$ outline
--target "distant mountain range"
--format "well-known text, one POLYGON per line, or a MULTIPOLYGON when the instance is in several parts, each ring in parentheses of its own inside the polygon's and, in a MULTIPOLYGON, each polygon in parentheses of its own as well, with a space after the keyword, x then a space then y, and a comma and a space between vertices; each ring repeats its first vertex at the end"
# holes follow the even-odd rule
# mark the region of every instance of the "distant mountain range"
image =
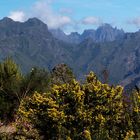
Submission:
POLYGON ((124 32, 123 30, 120 30, 116 28, 114 28, 109 24, 104 24, 97 29, 98 30, 91 29, 85 30, 82 34, 76 33, 78 32, 73 32, 69 35, 66 35, 61 29, 51 30, 50 31, 54 37, 65 42, 78 44, 82 42, 87 39, 91 39, 95 42, 107 42, 117 40, 123 38, 125 33, 124 32))
POLYGON ((140 31, 133 33, 126 33, 121 29, 114 28, 108 24, 104 24, 96 30, 92 29, 85 30, 82 34, 76 32, 66 35, 63 31, 59 29, 53 30, 49 30, 46 24, 36 18, 28 19, 25 23, 16 22, 9 18, 5 17, 0 22, 0 60, 2 60, 6 57, 11 56, 21 67, 22 71, 26 72, 30 70, 31 67, 36 66, 52 69, 56 65, 60 63, 65 63, 71 67, 78 78, 79 79, 83 78, 82 76, 86 74, 93 69, 98 76, 98 77, 104 81, 104 75, 103 71, 106 70, 108 74, 108 82, 112 84, 116 84, 120 83, 126 87, 132 87, 136 84, 139 85, 140 77, 140 31))

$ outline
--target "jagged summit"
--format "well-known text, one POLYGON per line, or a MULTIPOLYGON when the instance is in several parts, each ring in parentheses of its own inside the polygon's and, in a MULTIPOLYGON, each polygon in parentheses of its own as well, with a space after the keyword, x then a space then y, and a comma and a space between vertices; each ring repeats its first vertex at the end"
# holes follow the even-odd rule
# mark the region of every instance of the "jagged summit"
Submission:
POLYGON ((0 26, 5 26, 10 25, 15 23, 16 22, 11 19, 12 18, 7 17, 4 17, 4 18, 0 20, 0 26))
POLYGON ((91 33, 95 32, 97 30, 91 29, 85 29, 82 34, 91 33))
POLYGON ((0 20, 0 22, 14 22, 11 18, 7 17, 4 17, 4 18, 0 20))
POLYGON ((104 27, 107 28, 105 27, 112 28, 113 28, 111 24, 107 23, 104 23, 98 27, 104 27))
POLYGON ((74 34, 74 36, 81 35, 77 32, 72 32, 69 34, 73 36, 74 34))
MULTIPOLYGON (((21 31, 21 28, 26 30, 26 28, 31 28, 32 31, 34 27, 35 29, 36 27, 36 32, 42 32, 49 34, 49 36, 51 36, 50 33, 51 32, 55 38, 63 41, 69 43, 73 43, 78 44, 85 40, 86 39, 91 39, 95 42, 107 42, 117 40, 123 37, 124 35, 124 31, 113 27, 109 24, 107 23, 103 24, 95 30, 93 29, 89 29, 85 30, 82 34, 80 34, 77 32, 72 32, 72 33, 68 35, 64 33, 61 29, 52 29, 48 30, 48 28, 47 24, 46 24, 39 19, 35 17, 31 18, 24 22, 16 22, 11 19, 7 17, 6 17, 1 20, 0 21, 0 26, 6 28, 7 28, 8 31, 12 29, 12 30, 10 33, 13 31, 16 32, 18 32, 20 28, 21 31), (19 27, 20 25, 21 27, 19 27)), ((31 30, 30 33, 32 32, 31 30)), ((34 30, 33 32, 35 32, 34 30)))
POLYGON ((84 30, 85 31, 81 34, 80 34, 77 32, 72 32, 71 34, 67 35, 61 30, 55 30, 51 31, 52 33, 56 38, 64 41, 70 43, 72 43, 70 42, 78 44, 80 43, 86 39, 90 39, 91 41, 91 39, 95 42, 108 42, 120 39, 124 37, 124 31, 121 29, 117 29, 115 26, 115 28, 110 25, 111 24, 106 23, 104 24, 103 24, 96 29, 97 30, 92 29, 88 29, 84 30))
POLYGON ((118 27, 113 27, 112 25, 108 23, 105 23, 101 25, 96 29, 96 32, 100 30, 104 31, 108 31, 112 30, 115 31, 124 31, 121 29, 116 28, 118 27))
POLYGON ((39 25, 37 26, 41 25, 45 25, 46 27, 46 24, 39 19, 34 17, 35 18, 30 18, 24 23, 26 23, 33 26, 35 25, 39 25))
POLYGON ((3 38, 8 37, 6 36, 20 35, 24 35, 22 34, 26 35, 29 34, 34 36, 34 34, 37 34, 41 36, 45 36, 46 35, 47 37, 51 37, 52 36, 50 32, 48 30, 48 26, 43 22, 39 19, 34 17, 35 18, 29 18, 27 21, 23 22, 18 22, 11 19, 11 18, 6 17, 1 20, 0 21, 0 37, 3 38))
POLYGON ((98 42, 100 42, 113 41, 117 39, 122 38, 123 34, 124 36, 124 31, 120 30, 116 28, 114 28, 109 24, 106 23, 104 24, 98 28, 97 29, 95 35, 95 40, 98 42))
POLYGON ((6 26, 8 23, 8 25, 13 24, 25 24, 31 26, 48 26, 46 24, 39 19, 35 17, 31 18, 30 17, 27 21, 23 22, 15 21, 12 19, 8 17, 4 17, 4 18, 0 20, 0 24, 2 24, 6 26))

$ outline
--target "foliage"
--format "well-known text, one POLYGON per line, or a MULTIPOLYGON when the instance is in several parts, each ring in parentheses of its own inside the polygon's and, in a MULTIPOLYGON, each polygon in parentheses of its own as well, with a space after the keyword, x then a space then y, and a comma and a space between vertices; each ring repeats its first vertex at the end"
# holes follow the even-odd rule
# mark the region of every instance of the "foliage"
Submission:
POLYGON ((17 110, 21 100, 28 95, 30 95, 36 91, 42 92, 46 92, 47 91, 50 80, 50 78, 49 74, 45 69, 33 68, 32 68, 31 72, 25 75, 22 75, 19 69, 19 68, 11 58, 7 58, 4 62, 0 63, 0 119, 4 120, 5 121, 10 121, 14 118, 16 111, 17 110))
POLYGON ((49 87, 48 88, 50 81, 50 75, 48 71, 47 70, 34 67, 35 68, 32 68, 30 72, 26 75, 25 74, 24 78, 22 82, 21 91, 23 97, 21 98, 28 96, 26 95, 30 95, 36 91, 41 92, 45 92, 47 91, 49 87))
POLYGON ((59 64, 53 68, 51 74, 51 78, 52 76, 51 81, 52 79, 52 84, 60 85, 65 83, 69 83, 73 80, 71 79, 74 79, 74 75, 71 69, 72 68, 70 68, 65 64, 59 64))
POLYGON ((106 84, 102 84, 101 82, 97 80, 97 77, 93 74, 95 73, 90 73, 90 75, 88 75, 86 84, 84 85, 85 97, 85 105, 89 111, 93 112, 92 113, 91 117, 90 122, 92 126, 93 134, 94 135, 96 139, 106 139, 108 138, 117 139, 116 135, 117 137, 118 135, 118 139, 121 139, 120 134, 121 136, 120 126, 123 122, 121 121, 125 119, 123 118, 122 117, 123 111, 122 92, 122 87, 119 86, 115 87, 110 87, 110 86, 106 84))
POLYGON ((131 108, 132 110, 130 116, 132 124, 132 127, 135 134, 135 138, 140 138, 140 93, 138 91, 134 90, 133 93, 132 95, 131 93, 131 108))
POLYGON ((12 59, 8 58, 7 58, 4 62, 0 63, 0 104, 1 102, 0 109, 0 118, 4 119, 13 117, 15 111, 14 111, 16 107, 19 103, 20 93, 20 86, 22 78, 22 75, 18 67, 12 59))
POLYGON ((90 140, 94 139, 99 140, 119 140, 140 139, 140 95, 139 90, 135 91, 128 95, 123 93, 123 87, 119 86, 111 86, 107 84, 101 83, 93 72, 90 72, 86 79, 85 83, 82 84, 75 80, 71 70, 65 65, 58 65, 53 71, 50 75, 45 69, 33 68, 31 72, 25 75, 22 75, 18 67, 12 60, 8 58, 4 62, 0 63, 0 119, 2 122, 7 120, 12 119, 14 126, 17 129, 11 133, 0 133, 0 139, 15 140, 21 139, 26 140, 26 139, 45 140, 90 140))
POLYGON ((94 139, 100 140, 100 139, 104 140, 108 139, 117 140, 125 139, 133 137, 135 135, 133 131, 130 127, 130 125, 125 114, 126 109, 124 104, 123 95, 122 93, 124 89, 120 86, 113 87, 106 84, 102 84, 97 78, 94 73, 91 72, 87 77, 85 84, 81 85, 78 81, 74 80, 70 83, 59 85, 54 85, 51 91, 48 93, 41 94, 36 92, 32 97, 28 97, 22 101, 19 110, 19 114, 29 123, 33 124, 34 128, 38 130, 40 135, 43 135, 45 139, 67 139, 65 138, 72 139, 85 139, 89 140, 94 139))

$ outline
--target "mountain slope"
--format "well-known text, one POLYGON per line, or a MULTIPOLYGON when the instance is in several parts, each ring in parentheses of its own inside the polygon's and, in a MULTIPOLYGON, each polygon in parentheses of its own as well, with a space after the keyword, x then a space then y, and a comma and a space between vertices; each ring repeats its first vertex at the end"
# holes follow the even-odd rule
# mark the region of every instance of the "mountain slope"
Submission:
MULTIPOLYGON (((115 83, 113 84, 120 82, 124 80, 130 76, 133 77, 137 77, 140 73, 140 32, 135 32, 137 33, 125 34, 125 37, 122 39, 110 42, 99 43, 95 43, 91 40, 87 40, 79 45, 79 50, 76 51, 80 52, 80 54, 77 58, 77 66, 79 66, 83 69, 82 74, 84 71, 84 73, 88 71, 93 70, 99 75, 101 75, 103 70, 105 69, 108 70, 109 74, 109 79, 110 83, 115 83), (78 65, 79 62, 82 65, 78 65)), ((125 81, 123 84, 123 85, 125 85, 125 81)))

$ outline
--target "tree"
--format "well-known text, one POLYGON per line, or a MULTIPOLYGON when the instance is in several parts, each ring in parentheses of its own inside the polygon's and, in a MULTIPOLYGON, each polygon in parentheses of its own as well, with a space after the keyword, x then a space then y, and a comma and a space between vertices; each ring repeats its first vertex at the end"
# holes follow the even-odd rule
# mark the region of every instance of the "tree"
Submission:
POLYGON ((29 95, 33 95, 31 94, 34 93, 36 91, 40 92, 44 93, 42 92, 47 92, 48 88, 49 88, 50 80, 50 75, 48 71, 44 69, 33 67, 35 68, 32 68, 30 72, 26 75, 25 75, 23 80, 21 89, 22 97, 23 98, 29 95))
POLYGON ((23 77, 19 69, 19 68, 11 58, 6 58, 4 62, 0 63, 0 102, 0 118, 5 119, 12 118, 14 114, 15 111, 13 110, 16 110, 20 102, 20 85, 23 78, 23 77))
POLYGON ((59 64, 53 68, 51 73, 52 79, 52 84, 60 85, 65 83, 69 83, 75 78, 73 73, 71 69, 72 68, 70 68, 65 64, 59 64))
POLYGON ((136 139, 140 138, 140 93, 138 89, 135 90, 134 89, 130 95, 131 103, 131 109, 130 116, 132 124, 134 135, 135 133, 135 137, 136 139))

